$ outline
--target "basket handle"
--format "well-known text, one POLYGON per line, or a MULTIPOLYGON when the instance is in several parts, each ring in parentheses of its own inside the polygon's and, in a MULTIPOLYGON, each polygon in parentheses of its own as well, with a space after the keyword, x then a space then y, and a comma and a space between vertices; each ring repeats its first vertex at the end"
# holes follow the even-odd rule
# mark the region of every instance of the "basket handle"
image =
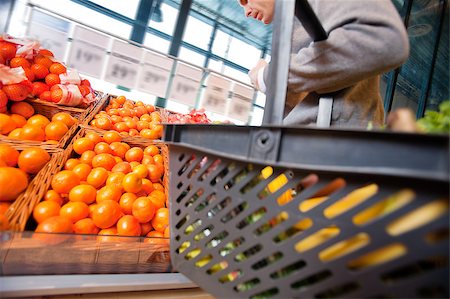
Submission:
MULTIPOLYGON (((294 20, 294 13, 314 41, 322 41, 327 39, 327 34, 307 0, 286 0, 282 1, 275 1, 275 10, 273 26, 272 43, 272 58, 269 70, 269 79, 267 91, 267 99, 263 119, 263 125, 281 125, 283 120, 284 112, 284 106, 286 97, 290 58, 291 42, 294 20)), ((319 111, 328 111, 330 115, 320 116, 322 125, 331 120, 331 110, 330 101, 326 101, 327 107, 324 109, 319 107, 319 111)))

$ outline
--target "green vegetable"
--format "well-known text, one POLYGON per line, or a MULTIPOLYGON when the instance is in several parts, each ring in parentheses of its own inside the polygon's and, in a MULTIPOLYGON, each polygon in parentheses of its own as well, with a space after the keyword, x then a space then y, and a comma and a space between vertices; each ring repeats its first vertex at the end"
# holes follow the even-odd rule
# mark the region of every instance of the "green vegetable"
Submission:
POLYGON ((426 111, 425 116, 417 121, 418 126, 425 132, 430 133, 445 133, 450 134, 450 100, 442 102, 439 106, 439 111, 426 111))

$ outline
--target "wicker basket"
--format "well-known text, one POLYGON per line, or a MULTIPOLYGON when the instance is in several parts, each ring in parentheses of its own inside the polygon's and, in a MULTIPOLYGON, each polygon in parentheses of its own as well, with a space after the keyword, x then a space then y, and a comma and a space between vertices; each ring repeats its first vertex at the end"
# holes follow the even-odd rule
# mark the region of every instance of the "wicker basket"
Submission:
MULTIPOLYGON (((43 115, 49 119, 50 119, 57 113, 64 112, 69 114, 73 117, 76 118, 79 124, 82 124, 83 122, 104 99, 103 92, 95 92, 96 96, 96 100, 86 108, 80 108, 63 106, 48 102, 36 99, 26 101, 32 105, 36 113, 43 115)), ((77 130, 77 126, 72 126, 66 134, 59 140, 57 144, 52 144, 44 142, 26 140, 27 144, 36 146, 40 146, 47 149, 52 148, 65 148, 71 140, 77 130)), ((5 136, 0 135, 0 142, 8 144, 14 144, 21 141, 9 138, 5 136)))
MULTIPOLYGON (((30 231, 22 232, 6 232, 3 243, 0 243, 0 257, 4 257, 0 270, 3 275, 82 274, 114 274, 137 273, 164 273, 172 271, 170 260, 168 238, 126 237, 110 236, 108 242, 100 241, 97 235, 51 234, 35 233, 30 231)), ((41 196, 49 189, 52 176, 61 170, 68 159, 77 156, 72 147, 73 141, 58 158, 55 168, 40 179, 42 185, 41 196)), ((134 139, 125 141, 131 146, 142 147, 155 144, 160 150, 165 162, 165 173, 168 173, 168 157, 167 146, 161 142, 155 143, 149 140, 134 139)), ((84 126, 80 126, 78 131, 72 141, 84 136, 89 131, 100 132, 84 126)), ((162 183, 168 195, 168 175, 165 175, 162 183)), ((33 219, 29 218, 26 228, 32 229, 33 219)), ((39 200, 30 202, 29 210, 32 210, 39 200)))
MULTIPOLYGON (((47 152, 51 155, 51 160, 35 175, 31 179, 27 188, 11 205, 7 211, 6 214, 10 224, 10 229, 16 231, 23 231, 27 221, 32 212, 34 207, 40 200, 42 198, 50 183, 49 181, 44 178, 51 177, 56 171, 61 162, 63 154, 63 150, 58 148, 46 148, 47 152)), ((25 141, 17 142, 8 142, 12 147, 20 151, 32 147, 36 147, 35 143, 29 143, 25 141)))

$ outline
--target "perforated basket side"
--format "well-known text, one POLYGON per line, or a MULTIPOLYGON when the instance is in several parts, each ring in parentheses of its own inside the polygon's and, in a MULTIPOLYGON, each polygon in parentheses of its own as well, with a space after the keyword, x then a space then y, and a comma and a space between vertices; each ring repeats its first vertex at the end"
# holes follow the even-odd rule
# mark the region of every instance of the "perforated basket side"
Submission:
POLYGON ((170 145, 171 257, 174 268, 217 297, 232 298, 267 298, 390 297, 411 298, 415 297, 448 296, 449 204, 449 183, 431 179, 416 179, 387 173, 372 175, 349 171, 313 170, 306 168, 288 168, 252 163, 178 145, 170 145))

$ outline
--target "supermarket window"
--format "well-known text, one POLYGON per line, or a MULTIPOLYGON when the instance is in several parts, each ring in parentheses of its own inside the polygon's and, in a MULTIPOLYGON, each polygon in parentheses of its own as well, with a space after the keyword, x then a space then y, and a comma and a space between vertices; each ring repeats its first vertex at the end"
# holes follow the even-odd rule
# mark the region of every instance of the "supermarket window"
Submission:
POLYGON ((266 95, 265 94, 261 92, 257 92, 257 96, 255 102, 255 104, 263 107, 265 106, 266 99, 266 95))
POLYGON ((248 74, 240 71, 236 69, 226 66, 225 67, 223 73, 223 74, 231 77, 244 83, 251 84, 248 74))
POLYGON ((217 30, 216 33, 215 38, 213 43, 212 52, 213 53, 221 57, 226 58, 226 55, 230 40, 230 35, 220 30, 217 30))
POLYGON ((231 61, 248 69, 250 69, 256 65, 261 56, 261 51, 255 47, 248 44, 236 38, 232 37, 231 38, 227 59, 231 61))
POLYGON ((183 41, 202 49, 206 50, 208 49, 208 45, 211 35, 213 29, 211 25, 205 23, 194 17, 190 16, 188 18, 183 37, 183 41))
POLYGON ((251 115, 251 119, 249 123, 249 125, 256 126, 258 126, 262 124, 263 117, 264 113, 264 111, 262 108, 254 107, 252 112, 251 115))
POLYGON ((35 3, 46 9, 59 13, 64 16, 70 17, 86 25, 105 32, 117 36, 128 39, 132 30, 132 26, 100 13, 76 3, 72 1, 62 0, 64 1, 48 1, 40 0, 38 1, 32 1, 35 3))
POLYGON ((180 50, 178 57, 181 59, 194 64, 198 66, 203 67, 204 63, 206 57, 205 56, 194 51, 188 49, 184 47, 181 47, 180 50))
POLYGON ((179 7, 175 8, 165 2, 169 1, 155 1, 157 2, 155 7, 153 13, 154 14, 149 21, 148 26, 155 29, 170 35, 172 35, 175 27, 178 15, 179 7))
POLYGON ((217 72, 222 73, 223 71, 223 62, 220 60, 218 60, 210 59, 208 64, 208 68, 217 72))
POLYGON ((129 18, 134 19, 135 19, 138 8, 140 1, 141 0, 128 0, 126 1, 126 5, 124 5, 123 1, 98 0, 91 0, 89 1, 106 8, 119 13, 129 18))
POLYGON ((146 34, 144 40, 144 45, 150 48, 167 54, 169 50, 170 45, 170 41, 159 37, 153 34, 147 33, 146 34))

